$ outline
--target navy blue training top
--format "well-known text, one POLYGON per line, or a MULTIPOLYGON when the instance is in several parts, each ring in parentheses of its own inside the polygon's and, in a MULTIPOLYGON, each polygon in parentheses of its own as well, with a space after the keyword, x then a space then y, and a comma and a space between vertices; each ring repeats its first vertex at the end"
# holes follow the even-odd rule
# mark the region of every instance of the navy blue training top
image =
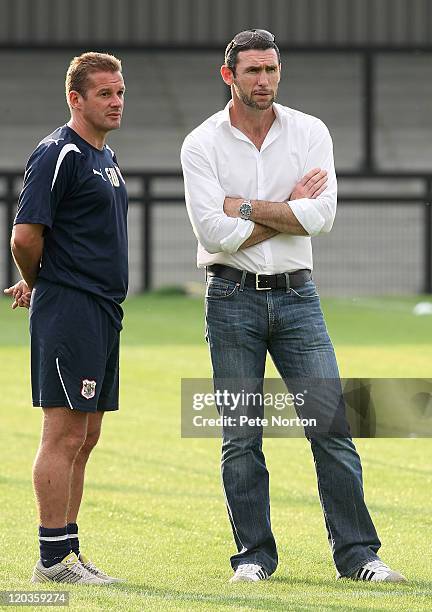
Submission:
POLYGON ((115 326, 120 330, 123 313, 120 305, 126 297, 128 280, 127 215, 128 204, 125 183, 120 171, 114 152, 106 145, 100 150, 92 146, 65 124, 41 141, 30 157, 26 167, 23 187, 14 224, 45 224, 43 253, 39 278, 87 292, 93 295, 112 318, 115 326))

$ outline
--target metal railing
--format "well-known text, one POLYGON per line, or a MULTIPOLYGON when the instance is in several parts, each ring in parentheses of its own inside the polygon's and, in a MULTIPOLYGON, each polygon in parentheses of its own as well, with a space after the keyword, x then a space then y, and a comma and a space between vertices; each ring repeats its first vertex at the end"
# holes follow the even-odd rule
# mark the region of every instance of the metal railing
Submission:
MULTIPOLYGON (((376 71, 377 58, 383 54, 427 54, 432 57, 432 45, 426 44, 413 46, 405 45, 375 45, 371 46, 359 45, 321 45, 280 45, 281 52, 314 54, 327 53, 339 54, 345 53, 362 58, 361 80, 362 84, 361 96, 362 106, 361 119, 362 127, 362 157, 359 168, 351 171, 337 172, 341 185, 345 178, 355 182, 355 187, 348 191, 340 190, 339 202, 342 206, 359 204, 396 206, 420 203, 423 207, 422 224, 423 242, 422 269, 422 290, 427 293, 432 293, 432 174, 425 171, 399 171, 395 169, 390 172, 380 170, 377 165, 375 140, 377 132, 376 125, 377 118, 376 71), (355 189, 364 180, 372 181, 387 180, 398 182, 402 188, 395 195, 369 192, 365 196, 355 189), (404 181, 419 180, 422 186, 421 190, 414 194, 403 188, 404 181)), ((149 290, 154 286, 153 245, 154 230, 153 217, 154 207, 166 204, 184 204, 184 196, 180 187, 178 193, 162 194, 155 187, 156 181, 163 179, 168 181, 181 179, 181 173, 177 171, 145 171, 123 172, 126 178, 132 178, 139 187, 130 197, 130 203, 142 206, 141 225, 141 245, 140 286, 141 290, 149 290)), ((16 184, 22 179, 22 171, 0 171, 0 177, 4 184, 3 194, 0 194, 0 207, 6 207, 6 221, 4 228, 8 244, 11 224, 16 210, 17 192, 16 184)), ((149 45, 141 45, 111 45, 112 51, 123 50, 127 51, 170 52, 185 51, 193 53, 201 51, 220 50, 219 45, 149 45)), ((6 268, 4 276, 9 284, 14 279, 14 269, 11 257, 7 255, 5 263, 6 268)), ((41 45, 40 50, 51 51, 50 47, 41 45)), ((8 48, 13 50, 13 45, 8 48)))
MULTIPOLYGON (((365 204, 372 207, 383 204, 389 207, 412 204, 423 204, 423 293, 432 293, 432 174, 412 172, 394 173, 340 172, 338 176, 341 185, 346 178, 356 183, 362 181, 391 180, 403 184, 404 181, 415 179, 422 183, 423 189, 421 193, 414 194, 406 192, 398 191, 397 196, 385 195, 371 191, 366 195, 359 195, 354 189, 348 192, 342 188, 338 203, 342 206, 365 204)), ((183 192, 165 194, 155 190, 155 182, 161 179, 177 181, 183 177, 179 171, 147 171, 145 172, 123 172, 125 179, 134 179, 135 189, 129 199, 130 203, 142 206, 141 225, 140 231, 141 235, 140 288, 143 292, 154 288, 154 277, 153 212, 156 206, 177 204, 184 206, 184 196, 183 192)), ((5 188, 0 198, 0 206, 6 207, 6 220, 4 224, 5 242, 9 243, 10 232, 16 211, 17 193, 17 184, 22 178, 22 171, 9 171, 0 173, 0 177, 4 182, 5 188)), ((15 275, 13 259, 8 251, 5 263, 4 277, 8 285, 13 284, 15 275)))

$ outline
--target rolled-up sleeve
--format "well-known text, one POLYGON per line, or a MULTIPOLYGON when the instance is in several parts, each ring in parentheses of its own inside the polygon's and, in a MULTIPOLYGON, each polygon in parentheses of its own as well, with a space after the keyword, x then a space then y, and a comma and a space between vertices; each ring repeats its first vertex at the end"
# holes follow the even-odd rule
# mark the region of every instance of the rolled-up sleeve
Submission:
POLYGON ((192 136, 188 136, 184 141, 181 152, 181 161, 184 179, 186 207, 196 238, 206 251, 213 254, 218 252, 235 253, 243 243, 252 233, 254 226, 254 222, 236 218, 228 217, 223 210, 224 201, 226 195, 220 184, 215 171, 198 142, 194 140, 192 136))
POLYGON ((334 163, 332 139, 328 130, 324 123, 318 119, 314 119, 310 132, 310 141, 308 153, 302 176, 314 168, 320 168, 327 171, 328 184, 324 192, 316 199, 303 198, 289 202, 290 208, 297 219, 310 236, 315 236, 321 233, 328 233, 332 228, 335 217, 337 204, 337 183, 334 163))

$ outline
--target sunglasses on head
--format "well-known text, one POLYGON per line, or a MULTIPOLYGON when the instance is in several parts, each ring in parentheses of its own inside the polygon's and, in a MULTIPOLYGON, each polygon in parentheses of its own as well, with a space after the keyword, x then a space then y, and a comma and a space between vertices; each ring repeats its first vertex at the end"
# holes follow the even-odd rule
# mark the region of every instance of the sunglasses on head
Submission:
POLYGON ((258 38, 262 39, 266 42, 273 43, 275 40, 275 36, 270 32, 266 30, 260 29, 253 29, 249 30, 243 31, 237 34, 228 45, 225 52, 225 57, 227 57, 232 50, 236 47, 240 47, 248 45, 253 39, 258 38))

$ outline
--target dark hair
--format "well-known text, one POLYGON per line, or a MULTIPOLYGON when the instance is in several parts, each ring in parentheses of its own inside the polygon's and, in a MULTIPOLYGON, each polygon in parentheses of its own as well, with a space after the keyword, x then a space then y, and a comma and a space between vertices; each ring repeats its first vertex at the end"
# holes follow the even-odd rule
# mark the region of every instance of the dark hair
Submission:
POLYGON ((260 30, 252 30, 248 31, 245 31, 238 34, 233 38, 227 46, 225 52, 225 64, 232 72, 235 77, 238 52, 256 49, 261 50, 274 49, 276 52, 279 65, 281 61, 280 53, 279 49, 274 41, 274 36, 268 32, 260 30), (236 39, 246 33, 250 32, 251 39, 244 43, 237 43, 236 39), (259 32, 266 32, 269 36, 263 37, 259 32))

